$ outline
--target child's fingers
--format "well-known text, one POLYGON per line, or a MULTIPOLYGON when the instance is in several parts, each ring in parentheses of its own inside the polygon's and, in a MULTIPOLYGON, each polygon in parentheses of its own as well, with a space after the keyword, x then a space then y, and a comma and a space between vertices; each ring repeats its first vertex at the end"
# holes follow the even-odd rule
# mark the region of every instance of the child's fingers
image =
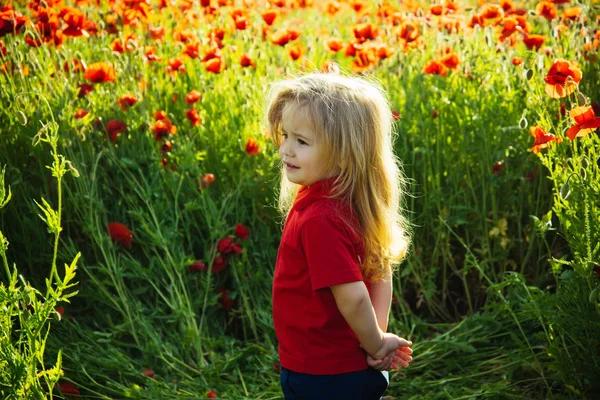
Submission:
POLYGON ((399 357, 395 357, 394 360, 393 364, 399 365, 405 368, 408 367, 410 360, 406 360, 399 357))
POLYGON ((396 357, 409 362, 412 361, 412 357, 408 354, 403 352, 396 352, 395 355, 396 357))
POLYGON ((401 346, 395 351, 400 352, 402 352, 408 354, 412 354, 413 352, 413 350, 409 347, 405 346, 401 346))

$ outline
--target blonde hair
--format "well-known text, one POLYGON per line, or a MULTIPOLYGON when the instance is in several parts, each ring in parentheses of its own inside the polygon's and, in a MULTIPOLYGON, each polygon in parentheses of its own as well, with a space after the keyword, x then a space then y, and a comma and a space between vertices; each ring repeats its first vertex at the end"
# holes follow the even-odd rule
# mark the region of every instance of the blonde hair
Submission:
MULTIPOLYGON (((277 148, 281 146, 283 109, 289 104, 305 111, 317 140, 322 140, 325 145, 326 170, 335 176, 330 197, 338 198, 351 204, 359 222, 366 256, 361 264, 363 276, 369 281, 377 281, 393 270, 395 265, 405 258, 410 243, 409 224, 401 212, 401 207, 404 202, 406 179, 401 169, 401 163, 393 153, 393 120, 390 106, 384 90, 376 81, 332 73, 315 72, 273 83, 269 88, 265 113, 267 130, 277 148)), ((288 181, 281 163, 281 183, 277 208, 286 217, 289 213, 301 186, 288 181)))

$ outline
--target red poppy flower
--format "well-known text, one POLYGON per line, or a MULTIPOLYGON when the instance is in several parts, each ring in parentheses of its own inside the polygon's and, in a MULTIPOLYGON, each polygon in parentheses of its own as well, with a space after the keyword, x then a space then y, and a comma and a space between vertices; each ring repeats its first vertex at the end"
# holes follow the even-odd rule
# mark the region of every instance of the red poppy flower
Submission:
POLYGON ((288 52, 290 56, 293 60, 297 60, 303 55, 304 51, 302 45, 298 43, 289 48, 288 52))
POLYGON ((333 37, 326 39, 324 42, 325 47, 329 50, 336 52, 340 50, 344 47, 344 44, 342 40, 338 38, 333 37))
POLYGON ((562 138, 556 136, 551 134, 546 133, 541 127, 537 126, 533 127, 530 127, 530 131, 534 139, 534 143, 532 149, 529 151, 533 151, 536 154, 540 152, 540 150, 547 147, 554 142, 558 143, 562 142, 562 138))
POLYGON ((89 84, 81 84, 79 86, 78 98, 84 97, 90 92, 93 90, 94 86, 89 84))
POLYGON ((376 53, 376 49, 372 47, 364 48, 357 50, 355 58, 351 65, 352 70, 357 73, 368 70, 376 65, 378 60, 376 53))
POLYGON ((575 6, 577 7, 574 7, 568 8, 563 11, 562 18, 563 20, 567 20, 576 21, 580 16, 582 12, 582 8, 575 6))
POLYGON ((112 51, 122 54, 125 50, 121 43, 121 41, 119 38, 115 38, 111 43, 111 47, 110 45, 112 51))
POLYGON ((133 238, 132 233, 126 226, 120 223, 116 222, 112 222, 108 224, 108 229, 111 239, 119 243, 124 247, 128 249, 131 247, 131 242, 133 238))
POLYGON ((0 8, 0 37, 4 36, 8 34, 18 33, 23 26, 27 23, 27 18, 23 16, 20 12, 14 10, 10 2, 5 6, 0 8))
POLYGON ((392 111, 392 116, 395 121, 397 121, 401 119, 401 115, 399 111, 395 110, 392 111))
POLYGON ((118 103, 120 107, 123 111, 127 111, 129 107, 133 105, 137 102, 137 98, 132 94, 126 94, 119 97, 118 102, 118 103))
POLYGON ((582 137, 596 130, 600 125, 600 117, 596 117, 593 107, 589 106, 584 106, 582 107, 575 107, 569 112, 575 124, 575 125, 568 130, 566 134, 569 139, 573 140, 577 137, 582 137))
POLYGON ((534 35, 526 35, 523 39, 524 44, 526 45, 529 50, 530 48, 530 50, 534 48, 537 50, 542 46, 546 39, 546 37, 542 35, 532 34, 534 35))
POLYGON ((271 35, 271 42, 274 44, 281 46, 285 46, 291 39, 292 41, 291 36, 288 30, 286 29, 279 29, 271 35))
POLYGON ((69 382, 61 382, 60 384, 59 382, 59 387, 62 394, 72 398, 78 398, 80 394, 79 390, 76 387, 73 383, 69 382))
POLYGON ((517 66, 523 63, 525 61, 522 58, 518 57, 514 57, 512 60, 512 64, 516 66, 517 66))
POLYGON ((116 76, 114 68, 110 64, 103 62, 98 62, 92 64, 88 66, 83 77, 87 80, 93 83, 101 83, 114 81, 116 80, 116 76))
POLYGON ((479 17, 487 24, 497 21, 501 20, 504 16, 504 11, 499 5, 493 4, 485 4, 479 13, 479 17), (486 20, 494 20, 492 21, 486 22, 486 20))
POLYGON ((64 7, 61 11, 59 15, 68 26, 62 31, 66 36, 75 37, 84 35, 84 32, 82 30, 86 20, 85 15, 78 10, 74 8, 70 7, 64 7))
POLYGON ((428 74, 433 74, 437 75, 446 76, 448 72, 448 68, 442 63, 436 60, 429 60, 423 69, 423 73, 428 74))
POLYGON ((188 270, 191 272, 195 272, 204 271, 206 268, 205 264, 202 261, 196 260, 188 266, 188 270))
POLYGON ((238 223, 235 228, 235 230, 234 232, 237 237, 241 239, 245 239, 248 238, 249 234, 249 232, 247 228, 243 225, 240 223, 238 223))
POLYGON ((339 2, 335 1, 329 1, 325 6, 325 11, 332 17, 339 11, 341 6, 339 2))
POLYGON ((245 151, 246 151, 247 155, 252 156, 256 155, 260 152, 260 148, 257 141, 256 140, 252 138, 248 138, 245 151))
POLYGON ((80 119, 86 116, 89 112, 81 108, 79 108, 76 112, 74 116, 75 119, 80 119))
POLYGON ((155 54, 156 50, 154 46, 148 46, 146 47, 145 48, 145 60, 149 62, 157 62, 162 60, 162 58, 161 58, 155 54))
POLYGON ((181 72, 179 73, 184 73, 186 72, 185 67, 182 60, 178 58, 170 58, 168 61, 168 66, 167 68, 168 72, 172 73, 181 72))
POLYGON ((262 13, 262 17, 266 24, 270 26, 273 24, 275 18, 278 16, 279 12, 276 10, 272 10, 267 10, 262 13))
POLYGON ((564 59, 558 59, 554 61, 545 78, 546 88, 546 93, 553 98, 562 98, 567 96, 574 92, 582 77, 582 73, 578 66, 564 59))
POLYGON ((199 114, 197 109, 193 108, 191 108, 187 110, 186 109, 185 113, 187 117, 190 121, 192 125, 192 126, 196 126, 200 125, 201 121, 201 118, 199 114))
POLYGON ((394 48, 386 43, 382 43, 376 46, 377 56, 381 59, 385 59, 391 57, 394 53, 394 48))
POLYGON ((233 240, 232 238, 228 237, 222 239, 218 242, 217 249, 220 253, 227 254, 232 252, 233 251, 231 247, 233 240))
POLYGON ((548 20, 552 20, 557 18, 558 17, 558 13, 555 6, 552 2, 546 1, 541 1, 536 5, 535 10, 538 15, 542 16, 548 20))
POLYGON ((217 74, 225 70, 225 65, 224 61, 220 58, 212 58, 205 63, 205 67, 207 71, 217 74))
POLYGON ((443 10, 443 6, 438 4, 436 5, 431 5, 429 9, 430 13, 433 15, 439 16, 442 15, 443 10))
POLYGON ((186 43, 183 53, 193 59, 199 57, 200 51, 200 42, 197 41, 195 42, 186 43))
POLYGON ((210 173, 205 173, 200 180, 200 184, 199 189, 205 189, 209 186, 215 181, 215 177, 214 174, 210 173))
POLYGON ((151 370, 149 369, 147 369, 143 371, 142 370, 141 374, 145 375, 151 378, 153 378, 155 377, 155 373, 151 370))
POLYGON ((241 57, 240 61, 240 65, 243 67, 246 67, 251 66, 255 68, 255 64, 253 60, 246 54, 248 53, 244 53, 241 57))
POLYGON ((177 130, 177 127, 171 123, 167 117, 166 112, 160 110, 155 113, 156 120, 152 129, 155 138, 155 142, 161 140, 163 137, 176 134, 177 130))
POLYGON ((442 57, 440 61, 448 68, 452 69, 456 69, 458 66, 460 62, 458 55, 456 53, 452 52, 442 57))
POLYGON ((154 28, 150 27, 149 30, 150 33, 153 40, 158 41, 162 39, 165 34, 165 28, 161 26, 154 28))
POLYGON ((356 11, 354 12, 359 13, 362 11, 360 10, 365 10, 367 6, 367 4, 361 1, 358 1, 356 0, 351 2, 351 7, 356 11))
POLYGON ((354 26, 353 31, 355 38, 362 42, 375 39, 378 37, 378 30, 377 26, 376 26, 371 23, 362 23, 354 26))
POLYGON ((191 90, 185 97, 185 102, 188 104, 192 104, 196 102, 201 99, 202 94, 199 91, 195 90, 191 90))
POLYGON ((117 120, 112 120, 107 123, 105 128, 111 142, 116 142, 118 134, 125 131, 126 129, 126 125, 124 122, 117 120))
POLYGON ((216 392, 213 390, 212 390, 207 393, 207 398, 212 399, 216 399, 217 397, 216 392))
POLYGON ((211 273, 217 273, 222 271, 226 268, 227 264, 226 259, 224 256, 220 255, 214 259, 213 264, 211 269, 211 273))
POLYGON ((238 16, 240 17, 236 17, 234 21, 237 30, 246 30, 249 24, 247 17, 243 16, 238 16))

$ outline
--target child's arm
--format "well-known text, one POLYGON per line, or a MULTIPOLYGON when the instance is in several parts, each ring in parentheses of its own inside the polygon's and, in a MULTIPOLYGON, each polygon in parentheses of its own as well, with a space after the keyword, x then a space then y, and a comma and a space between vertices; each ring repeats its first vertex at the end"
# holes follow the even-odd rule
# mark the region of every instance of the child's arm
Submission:
POLYGON ((376 282, 371 285, 371 300, 375 312, 378 325, 383 332, 387 331, 388 322, 391 305, 393 289, 392 282, 391 272, 388 272, 382 279, 376 282))
MULTIPOLYGON (((380 280, 371 284, 370 296, 375 311, 378 324, 381 330, 385 332, 387 331, 393 291, 392 278, 391 271, 380 280)), ((402 347, 397 350, 395 354, 390 354, 382 360, 374 360, 371 356, 367 355, 367 362, 370 367, 380 370, 396 369, 398 364, 408 368, 408 363, 413 359, 410 356, 413 350, 407 347, 402 347)))
POLYGON ((356 335, 364 349, 370 354, 375 354, 381 346, 383 341, 384 333, 378 326, 376 315, 370 299, 369 294, 363 281, 356 281, 330 287, 338 308, 344 318, 356 335))
POLYGON ((330 287, 336 302, 337 307, 344 318, 356 335, 364 349, 375 358, 379 359, 384 357, 389 353, 402 346, 410 346, 412 343, 400 338, 395 335, 383 332, 378 325, 375 311, 364 282, 360 281, 357 281, 330 287))

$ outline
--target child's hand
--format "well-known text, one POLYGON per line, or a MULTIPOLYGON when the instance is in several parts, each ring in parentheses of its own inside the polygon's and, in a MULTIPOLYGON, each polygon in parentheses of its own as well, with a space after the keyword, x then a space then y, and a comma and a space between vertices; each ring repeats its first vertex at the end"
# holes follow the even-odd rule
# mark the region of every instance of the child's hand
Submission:
POLYGON ((382 343, 379 349, 373 354, 370 355, 377 360, 382 359, 387 356, 395 352, 397 348, 404 347, 410 347, 412 344, 412 342, 401 338, 394 334, 388 333, 383 333, 383 338, 382 343))
POLYGON ((367 362, 368 366, 377 370, 382 371, 396 370, 402 367, 406 368, 412 360, 412 357, 409 355, 413 352, 411 348, 406 346, 402 346, 397 349, 392 353, 389 354, 382 359, 378 360, 373 358, 371 355, 367 354, 367 362))

